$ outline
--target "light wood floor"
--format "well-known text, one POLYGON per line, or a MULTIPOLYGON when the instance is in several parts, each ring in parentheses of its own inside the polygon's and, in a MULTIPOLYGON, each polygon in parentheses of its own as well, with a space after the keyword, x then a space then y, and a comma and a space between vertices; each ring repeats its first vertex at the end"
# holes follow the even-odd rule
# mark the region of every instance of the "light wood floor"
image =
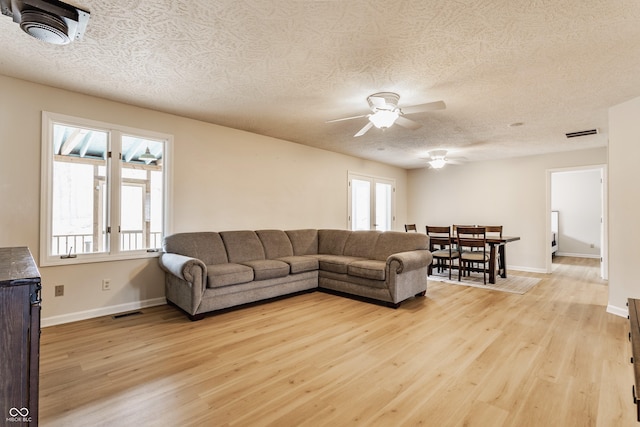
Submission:
POLYGON ((348 426, 637 426, 631 394, 632 369, 629 363, 628 320, 606 313, 607 285, 598 278, 598 264, 592 260, 558 257, 552 275, 517 273, 544 279, 524 296, 429 281, 427 296, 407 301, 397 310, 318 292, 208 317, 193 323, 175 308, 165 306, 145 309, 141 315, 116 319, 106 317, 46 328, 42 332, 40 399, 40 423, 45 426, 348 426))

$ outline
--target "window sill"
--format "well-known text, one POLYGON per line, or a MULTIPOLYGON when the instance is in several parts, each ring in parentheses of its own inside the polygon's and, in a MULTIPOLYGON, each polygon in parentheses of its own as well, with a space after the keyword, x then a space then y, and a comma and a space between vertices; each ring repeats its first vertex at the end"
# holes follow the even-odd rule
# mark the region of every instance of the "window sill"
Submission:
POLYGON ((153 252, 139 251, 115 254, 78 254, 74 257, 67 258, 66 256, 55 256, 41 259, 39 265, 41 267, 46 267, 81 264, 96 263, 141 259, 157 258, 161 252, 161 250, 157 250, 153 252))

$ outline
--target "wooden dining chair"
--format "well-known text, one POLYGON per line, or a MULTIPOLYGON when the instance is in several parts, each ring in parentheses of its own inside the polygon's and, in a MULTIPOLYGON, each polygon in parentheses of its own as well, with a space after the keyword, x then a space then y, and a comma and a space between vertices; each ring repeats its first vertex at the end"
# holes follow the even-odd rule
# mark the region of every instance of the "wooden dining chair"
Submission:
MULTIPOLYGON (((479 227, 484 227, 486 231, 486 237, 488 238, 493 237, 497 237, 501 238, 502 237, 503 227, 502 225, 498 225, 488 226, 482 225, 479 227)), ((502 258, 498 256, 498 263, 496 263, 496 269, 499 271, 505 267, 502 264, 502 258)), ((487 249, 490 250, 490 248, 487 249)))
POLYGON ((412 231, 417 232, 417 229, 416 224, 405 224, 405 231, 407 232, 412 231))
POLYGON ((486 237, 486 231, 484 227, 467 227, 457 226, 456 231, 456 238, 458 245, 458 250, 460 251, 459 262, 459 275, 458 280, 460 281, 462 276, 466 274, 469 275, 472 270, 478 270, 482 265, 483 279, 485 286, 490 256, 487 250, 486 237), (475 268, 471 267, 475 264, 475 268))
POLYGON ((456 248, 452 238, 450 226, 426 226, 426 233, 429 238, 429 249, 431 252, 435 262, 430 265, 428 271, 428 275, 432 275, 432 268, 435 266, 440 272, 445 266, 449 271, 449 279, 451 279, 451 272, 453 268, 453 260, 459 258, 459 252, 456 248))

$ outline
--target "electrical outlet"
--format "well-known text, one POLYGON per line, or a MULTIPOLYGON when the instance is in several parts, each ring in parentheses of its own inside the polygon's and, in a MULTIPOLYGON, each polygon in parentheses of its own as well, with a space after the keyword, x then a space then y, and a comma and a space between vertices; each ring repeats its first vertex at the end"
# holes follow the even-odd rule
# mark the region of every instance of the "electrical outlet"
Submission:
POLYGON ((107 291, 111 289, 111 284, 110 279, 103 279, 102 284, 102 289, 103 291, 107 291))
POLYGON ((54 289, 55 289, 55 297, 62 296, 64 295, 64 285, 56 285, 54 289))

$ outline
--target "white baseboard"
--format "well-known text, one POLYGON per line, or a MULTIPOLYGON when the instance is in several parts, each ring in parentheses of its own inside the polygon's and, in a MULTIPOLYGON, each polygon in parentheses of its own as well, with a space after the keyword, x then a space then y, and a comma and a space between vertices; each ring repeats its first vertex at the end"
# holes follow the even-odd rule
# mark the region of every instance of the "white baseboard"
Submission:
POLYGON ((598 254, 590 254, 576 253, 560 252, 556 252, 555 256, 565 256, 569 257, 586 258, 600 259, 602 255, 598 254))
POLYGON ((47 317, 41 319, 41 327, 46 327, 83 320, 119 313, 130 311, 143 308, 166 304, 166 298, 162 297, 152 299, 116 305, 78 312, 55 316, 47 317))
POLYGON ((609 313, 622 317, 627 318, 628 316, 628 308, 626 307, 623 308, 615 306, 609 304, 607 307, 606 311, 609 313))
POLYGON ((530 267, 514 266, 508 265, 507 267, 507 271, 513 270, 516 271, 528 272, 537 273, 541 273, 545 274, 547 273, 545 269, 536 268, 530 267))

